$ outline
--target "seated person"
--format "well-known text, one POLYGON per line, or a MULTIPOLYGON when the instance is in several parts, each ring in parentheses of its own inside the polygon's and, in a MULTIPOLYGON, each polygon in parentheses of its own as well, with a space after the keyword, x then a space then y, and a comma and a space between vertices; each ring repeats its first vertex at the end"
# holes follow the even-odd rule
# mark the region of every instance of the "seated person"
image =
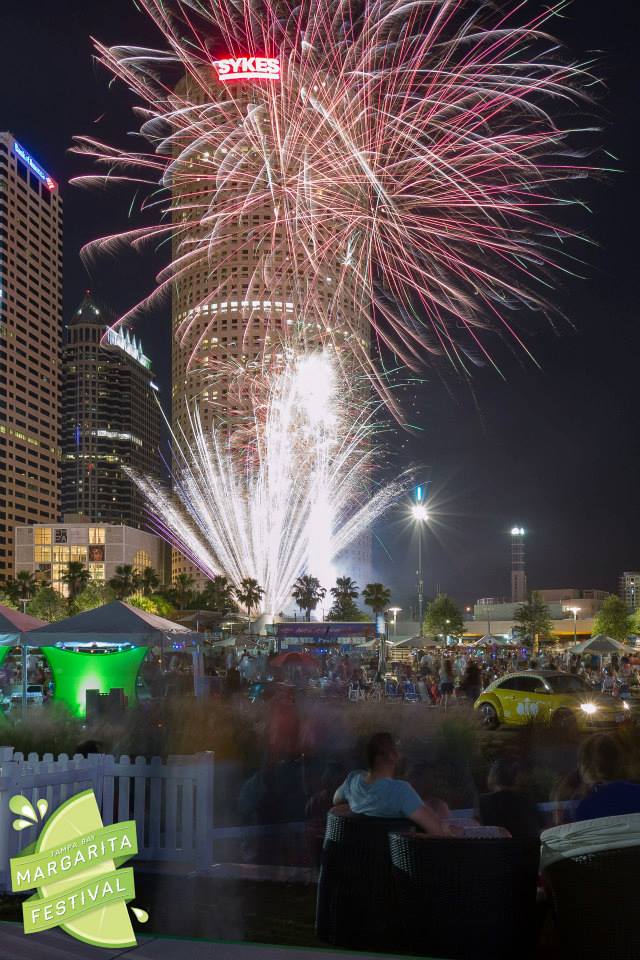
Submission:
POLYGON ((489 826, 500 826, 507 830, 513 838, 525 839, 539 837, 541 826, 535 805, 528 796, 518 790, 519 767, 516 761, 505 759, 499 759, 492 764, 488 777, 488 787, 490 792, 480 797, 478 818, 481 824, 489 826))
POLYGON ((372 736, 367 745, 368 771, 357 770, 350 773, 342 785, 336 790, 333 800, 334 804, 347 803, 353 813, 386 818, 406 818, 417 824, 425 833, 435 837, 451 836, 452 832, 447 824, 430 809, 407 781, 395 779, 399 756, 393 737, 389 733, 381 732, 372 736))
POLYGON ((583 786, 583 796, 576 806, 574 820, 579 821, 636 813, 640 813, 640 784, 628 781, 625 759, 622 746, 615 736, 605 733, 599 733, 591 736, 581 745, 578 758, 578 765, 583 786))

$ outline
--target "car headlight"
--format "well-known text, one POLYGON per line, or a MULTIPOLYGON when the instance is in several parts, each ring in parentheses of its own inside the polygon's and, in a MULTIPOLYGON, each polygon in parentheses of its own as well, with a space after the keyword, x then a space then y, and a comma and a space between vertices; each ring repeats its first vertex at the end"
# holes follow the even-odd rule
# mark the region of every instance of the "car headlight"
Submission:
POLYGON ((621 702, 623 703, 623 709, 628 710, 626 711, 630 710, 630 706, 628 702, 625 700, 621 702))
POLYGON ((588 715, 592 715, 596 713, 598 709, 597 705, 593 703, 588 702, 581 704, 581 710, 588 715))

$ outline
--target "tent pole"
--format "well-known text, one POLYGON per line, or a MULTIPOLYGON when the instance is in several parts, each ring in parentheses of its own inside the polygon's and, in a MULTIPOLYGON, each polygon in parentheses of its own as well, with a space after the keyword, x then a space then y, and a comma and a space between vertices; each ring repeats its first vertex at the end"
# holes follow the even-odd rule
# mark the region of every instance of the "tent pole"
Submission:
POLYGON ((20 634, 21 657, 22 667, 22 697, 23 717, 25 714, 27 703, 27 677, 28 655, 28 646, 26 643, 24 635, 20 634))

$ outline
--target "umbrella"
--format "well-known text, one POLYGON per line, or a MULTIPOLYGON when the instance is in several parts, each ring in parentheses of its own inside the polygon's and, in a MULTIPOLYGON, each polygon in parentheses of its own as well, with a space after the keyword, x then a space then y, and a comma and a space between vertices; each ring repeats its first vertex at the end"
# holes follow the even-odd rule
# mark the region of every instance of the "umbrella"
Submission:
POLYGON ((271 666, 280 667, 287 665, 297 664, 301 665, 306 664, 315 664, 317 661, 311 654, 292 651, 279 654, 271 660, 270 664, 271 666))
POLYGON ((622 655, 636 653, 635 649, 627 646, 615 639, 601 633, 582 642, 571 648, 571 652, 578 654, 591 653, 600 655, 616 653, 622 655))

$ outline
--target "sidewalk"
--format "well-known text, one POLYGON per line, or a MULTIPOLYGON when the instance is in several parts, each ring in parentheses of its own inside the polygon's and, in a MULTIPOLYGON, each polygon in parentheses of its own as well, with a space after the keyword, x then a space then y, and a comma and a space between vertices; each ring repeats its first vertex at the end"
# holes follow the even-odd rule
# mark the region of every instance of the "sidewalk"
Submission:
POLYGON ((134 958, 138 960, 230 960, 354 960, 378 960, 382 957, 391 958, 388 954, 345 953, 332 950, 305 949, 245 943, 210 942, 147 937, 141 936, 137 947, 114 951, 88 946, 59 931, 52 931, 26 936, 18 923, 0 922, 0 955, 3 960, 110 960, 117 957, 134 958))

